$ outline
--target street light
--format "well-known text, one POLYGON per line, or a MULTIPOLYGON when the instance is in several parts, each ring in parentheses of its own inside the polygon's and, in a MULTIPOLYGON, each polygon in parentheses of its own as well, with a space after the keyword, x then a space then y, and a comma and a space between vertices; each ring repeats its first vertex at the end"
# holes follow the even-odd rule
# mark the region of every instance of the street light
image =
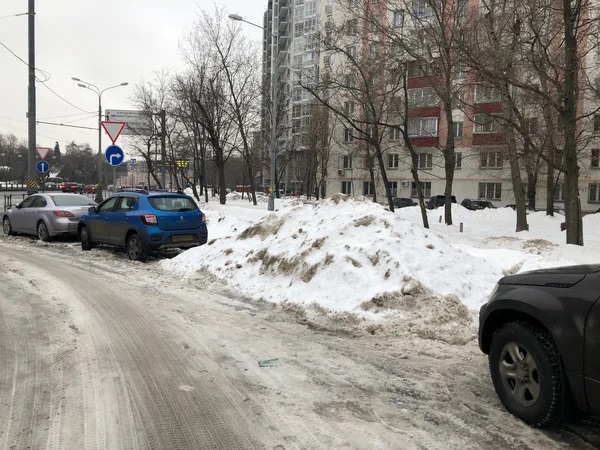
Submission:
MULTIPOLYGON (((273 14, 272 23, 272 29, 277 34, 271 33, 271 70, 272 74, 271 89, 271 131, 270 154, 271 190, 268 202, 268 211, 274 211, 275 207, 276 171, 276 159, 277 123, 278 69, 278 15, 273 14)), ((244 22, 268 32, 267 28, 245 20, 242 16, 235 14, 231 14, 228 16, 231 20, 244 22)))
POLYGON ((97 204, 103 201, 102 192, 102 146, 101 142, 102 138, 102 128, 101 124, 102 120, 102 112, 101 99, 104 92, 110 89, 128 85, 128 82, 124 82, 101 90, 93 84, 75 77, 71 77, 72 80, 78 82, 77 86, 93 91, 98 97, 98 145, 97 168, 98 185, 96 191, 96 196, 95 200, 97 204))

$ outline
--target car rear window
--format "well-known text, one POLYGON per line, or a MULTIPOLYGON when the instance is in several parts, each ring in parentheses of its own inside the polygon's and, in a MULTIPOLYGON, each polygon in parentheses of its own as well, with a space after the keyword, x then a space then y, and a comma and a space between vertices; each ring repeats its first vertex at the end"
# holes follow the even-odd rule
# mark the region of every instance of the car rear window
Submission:
POLYGON ((50 197, 56 206, 91 206, 96 204, 88 198, 82 195, 77 195, 55 195, 50 197))
POLYGON ((187 211, 197 210, 199 208, 196 204, 191 198, 185 197, 165 197, 155 196, 153 197, 149 197, 148 200, 151 206, 157 210, 178 212, 187 211))

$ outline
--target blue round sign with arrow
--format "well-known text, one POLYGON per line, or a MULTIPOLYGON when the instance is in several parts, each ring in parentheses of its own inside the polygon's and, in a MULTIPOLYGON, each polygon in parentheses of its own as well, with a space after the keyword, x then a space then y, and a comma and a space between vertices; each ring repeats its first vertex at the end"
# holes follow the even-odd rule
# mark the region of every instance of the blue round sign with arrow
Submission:
POLYGON ((112 166, 118 166, 123 162, 124 158, 124 152, 119 146, 115 145, 110 145, 105 152, 105 158, 108 163, 112 166))
POLYGON ((38 161, 36 165, 36 168, 39 173, 45 173, 49 171, 49 163, 45 161, 38 161))

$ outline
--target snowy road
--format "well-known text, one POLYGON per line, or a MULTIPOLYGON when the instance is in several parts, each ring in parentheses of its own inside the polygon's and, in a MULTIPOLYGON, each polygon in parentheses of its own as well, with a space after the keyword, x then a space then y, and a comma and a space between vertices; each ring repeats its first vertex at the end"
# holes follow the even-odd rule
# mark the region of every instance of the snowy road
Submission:
POLYGON ((507 414, 498 402, 489 379, 485 357, 479 353, 474 339, 464 345, 453 345, 404 332, 396 326, 370 327, 353 317, 333 319, 317 312, 252 302, 228 290, 204 273, 183 283, 158 270, 156 263, 132 263, 122 254, 102 249, 83 254, 76 243, 63 242, 44 244, 26 237, 0 238, 0 449, 136 449, 267 448, 488 449, 515 448, 528 449, 599 448, 600 428, 597 421, 581 420, 551 431, 533 430, 507 414), (261 360, 273 360, 270 367, 259 367, 261 360))

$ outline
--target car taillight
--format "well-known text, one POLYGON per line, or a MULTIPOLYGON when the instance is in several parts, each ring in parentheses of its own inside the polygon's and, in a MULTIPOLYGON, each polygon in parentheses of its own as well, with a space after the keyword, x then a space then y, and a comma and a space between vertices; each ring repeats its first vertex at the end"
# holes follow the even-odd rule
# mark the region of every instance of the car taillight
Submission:
POLYGON ((156 225, 157 223, 157 219, 156 215, 152 214, 143 214, 145 215, 141 215, 141 219, 144 224, 151 225, 156 225))
POLYGON ((54 215, 58 217, 66 217, 70 218, 75 216, 71 213, 72 212, 66 211, 56 210, 58 211, 53 211, 54 215))
POLYGON ((204 213, 201 213, 201 222, 205 224, 206 222, 206 217, 204 213))

